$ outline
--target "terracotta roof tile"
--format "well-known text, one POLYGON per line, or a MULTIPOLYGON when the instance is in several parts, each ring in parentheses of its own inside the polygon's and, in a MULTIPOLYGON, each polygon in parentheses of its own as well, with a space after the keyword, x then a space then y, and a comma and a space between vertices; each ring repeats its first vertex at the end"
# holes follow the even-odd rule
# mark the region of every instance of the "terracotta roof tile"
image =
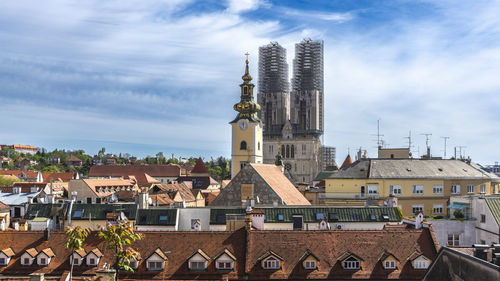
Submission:
POLYGON ((347 156, 340 168, 341 169, 342 169, 352 164, 353 162, 353 161, 350 155, 347 155, 347 156))
POLYGON ((43 249, 39 254, 42 253, 46 254, 49 258, 51 258, 55 256, 55 255, 51 248, 47 248, 43 249))
POLYGON ((279 167, 275 165, 261 164, 250 163, 251 167, 259 174, 280 197, 286 205, 311 205, 310 203, 297 189, 283 173, 279 167))
POLYGON ((86 253, 84 249, 80 250, 76 250, 75 253, 77 253, 81 258, 82 256, 82 258, 86 256, 86 253))
POLYGON ((198 158, 194 167, 191 171, 192 174, 197 173, 209 173, 209 171, 201 157, 199 158, 198 158))
POLYGON ((36 179, 38 177, 38 173, 37 171, 27 170, 0 170, 0 175, 12 175, 18 177, 22 172, 28 178, 32 179, 36 179))
POLYGON ((35 257, 38 253, 38 251, 34 248, 30 248, 26 250, 26 254, 27 252, 30 256, 35 257))
POLYGON ((60 180, 63 182, 68 182, 72 179, 77 179, 77 173, 69 172, 67 173, 42 173, 43 180, 47 183, 51 181, 51 180, 55 181, 59 181, 60 180))
POLYGON ((11 257, 15 255, 14 250, 13 252, 12 248, 9 247, 9 248, 4 249, 0 251, 1 252, 3 252, 7 257, 11 257))
POLYGON ((89 254, 92 253, 98 257, 99 258, 103 257, 103 255, 101 251, 97 248, 92 249, 89 253, 89 254))

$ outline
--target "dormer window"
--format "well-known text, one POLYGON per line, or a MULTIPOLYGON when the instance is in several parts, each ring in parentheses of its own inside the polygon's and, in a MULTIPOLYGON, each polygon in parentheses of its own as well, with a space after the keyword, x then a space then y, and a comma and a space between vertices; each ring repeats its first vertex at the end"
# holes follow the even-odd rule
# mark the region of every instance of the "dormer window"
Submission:
POLYGON ((195 271, 202 271, 206 270, 208 266, 208 262, 211 258, 200 249, 198 249, 195 253, 191 255, 188 260, 188 266, 190 270, 195 271))
POLYGON ((282 214, 278 214, 277 217, 278 221, 284 221, 284 215, 282 214))
POLYGON ((56 256, 55 255, 52 250, 51 248, 46 248, 39 252, 37 256, 36 255, 37 263, 40 266, 47 266, 49 265, 52 258, 56 256))
POLYGON ((280 262, 278 259, 272 256, 270 256, 270 257, 264 260, 263 263, 263 268, 266 269, 278 269, 281 267, 280 262))
POLYGON ((384 268, 387 269, 396 269, 396 261, 394 260, 385 260, 384 263, 384 268))
POLYGON ((21 265, 26 266, 30 266, 32 265, 34 261, 36 256, 38 255, 38 251, 34 248, 30 248, 23 253, 21 257, 21 265))
POLYGON ((9 263, 12 257, 13 255, 14 257, 14 253, 12 249, 12 248, 8 248, 0 251, 0 266, 7 266, 9 263))
POLYGON ((351 256, 343 261, 343 267, 344 269, 355 270, 360 269, 360 263, 355 257, 351 256))
POLYGON ((413 260, 413 265, 414 269, 426 269, 428 268, 430 264, 430 260, 425 257, 426 256, 421 255, 419 256, 413 260))
POLYGON ((218 255, 215 259, 216 263, 216 269, 221 270, 233 270, 234 268, 234 263, 236 260, 235 256, 228 250, 226 249, 218 255))
POLYGON ((315 260, 305 260, 303 264, 304 268, 304 269, 308 270, 312 270, 317 268, 317 264, 315 260))
POLYGON ((146 260, 146 266, 148 271, 163 271, 165 267, 165 265, 167 258, 166 256, 160 248, 157 248, 146 260))
POLYGON ((316 213, 316 220, 318 221, 324 219, 325 219, 325 217, 324 213, 316 213))
POLYGON ((100 259, 103 255, 99 249, 97 247, 90 252, 88 253, 86 257, 86 261, 87 265, 92 267, 94 266, 98 266, 100 259))

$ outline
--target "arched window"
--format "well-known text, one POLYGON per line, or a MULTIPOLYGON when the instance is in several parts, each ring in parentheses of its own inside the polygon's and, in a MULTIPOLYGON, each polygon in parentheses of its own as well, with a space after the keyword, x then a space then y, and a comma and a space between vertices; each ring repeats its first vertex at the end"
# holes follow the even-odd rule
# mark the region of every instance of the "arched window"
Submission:
POLYGON ((281 146, 281 153, 282 157, 285 157, 285 146, 283 146, 285 145, 281 146))
POLYGON ((285 158, 289 158, 290 156, 289 151, 290 153, 290 149, 289 145, 286 145, 286 154, 285 158))
POLYGON ((291 148, 291 157, 293 160, 294 156, 294 151, 295 153, 294 149, 295 151, 294 146, 292 143, 291 148))
POLYGON ((247 150, 247 145, 246 141, 242 141, 240 144, 240 150, 247 150))

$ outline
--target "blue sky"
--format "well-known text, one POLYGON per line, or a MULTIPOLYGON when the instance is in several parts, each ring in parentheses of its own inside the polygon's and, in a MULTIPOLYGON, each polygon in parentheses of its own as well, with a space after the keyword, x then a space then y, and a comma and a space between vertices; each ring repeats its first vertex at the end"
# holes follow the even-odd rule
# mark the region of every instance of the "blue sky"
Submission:
POLYGON ((454 146, 466 146, 465 153, 480 163, 489 164, 500 160, 500 135, 500 1, 268 1, 246 0, 222 1, 147 1, 46 1, 38 2, 17 0, 0 2, 0 98, 1 110, 0 143, 30 144, 47 148, 83 149, 92 154, 102 147, 113 153, 127 152, 140 156, 153 155, 160 151, 178 156, 230 156, 230 122, 235 116, 232 106, 238 99, 245 51, 250 53, 251 71, 257 84, 257 55, 259 46, 276 40, 287 49, 290 68, 294 53, 294 44, 306 37, 325 40, 325 144, 337 147, 337 161, 341 163, 347 152, 362 147, 371 156, 376 156, 376 125, 379 118, 384 141, 390 147, 406 146, 408 131, 412 131, 415 153, 425 151, 425 133, 431 133, 432 153, 437 156, 443 155, 443 136, 450 136, 447 154, 452 155, 454 146))

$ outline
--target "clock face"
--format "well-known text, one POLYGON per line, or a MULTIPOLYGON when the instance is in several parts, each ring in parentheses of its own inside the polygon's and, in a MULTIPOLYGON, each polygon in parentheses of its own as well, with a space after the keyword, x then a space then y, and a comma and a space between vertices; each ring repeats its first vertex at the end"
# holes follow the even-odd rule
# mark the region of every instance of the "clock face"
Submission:
POLYGON ((246 122, 241 122, 239 125, 241 130, 246 130, 248 125, 247 124, 246 122))

